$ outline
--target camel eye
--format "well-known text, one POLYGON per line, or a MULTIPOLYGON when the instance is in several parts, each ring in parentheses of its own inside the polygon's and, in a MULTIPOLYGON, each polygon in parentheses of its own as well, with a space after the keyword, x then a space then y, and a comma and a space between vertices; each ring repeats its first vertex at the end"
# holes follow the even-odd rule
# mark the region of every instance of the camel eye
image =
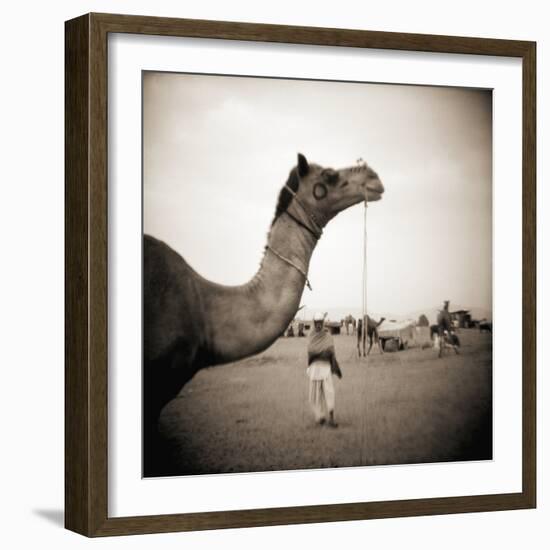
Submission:
POLYGON ((339 176, 338 172, 329 169, 324 171, 323 172, 323 178, 327 184, 331 185, 335 185, 338 182, 339 176))

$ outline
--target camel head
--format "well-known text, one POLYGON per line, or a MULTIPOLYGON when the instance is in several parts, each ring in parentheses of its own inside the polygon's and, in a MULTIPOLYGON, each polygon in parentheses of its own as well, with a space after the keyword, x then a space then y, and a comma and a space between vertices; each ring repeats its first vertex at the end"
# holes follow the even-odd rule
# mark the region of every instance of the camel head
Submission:
POLYGON ((340 169, 327 168, 308 162, 304 155, 298 154, 298 164, 291 172, 286 185, 281 192, 275 218, 286 209, 293 199, 293 191, 299 203, 304 205, 319 221, 323 226, 331 219, 342 211, 358 203, 365 201, 378 201, 384 192, 384 188, 376 172, 363 161, 354 166, 340 169))

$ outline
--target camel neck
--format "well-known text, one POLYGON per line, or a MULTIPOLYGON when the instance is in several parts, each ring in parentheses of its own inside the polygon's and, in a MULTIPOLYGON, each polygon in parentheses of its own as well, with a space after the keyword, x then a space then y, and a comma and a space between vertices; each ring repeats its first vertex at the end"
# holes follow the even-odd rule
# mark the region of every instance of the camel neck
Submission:
POLYGON ((218 363, 233 361, 261 352, 272 344, 285 330, 294 317, 298 309, 305 284, 311 256, 317 242, 315 237, 291 218, 283 214, 275 221, 268 236, 267 245, 258 272, 247 284, 235 287, 225 287, 217 286, 204 297, 211 314, 209 318, 211 322, 209 347, 218 363))
POLYGON ((281 214, 275 222, 269 234, 265 253, 259 270, 256 276, 261 279, 269 275, 273 271, 278 271, 278 269, 272 270, 271 267, 277 267, 277 262, 273 262, 272 255, 294 269, 301 275, 304 283, 308 282, 307 275, 312 254, 322 231, 311 230, 307 221, 303 221, 291 211, 281 214))

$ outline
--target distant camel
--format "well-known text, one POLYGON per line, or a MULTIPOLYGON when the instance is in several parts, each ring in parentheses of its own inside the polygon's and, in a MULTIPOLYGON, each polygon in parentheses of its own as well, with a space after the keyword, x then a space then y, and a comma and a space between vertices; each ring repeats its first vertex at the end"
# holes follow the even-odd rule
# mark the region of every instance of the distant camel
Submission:
POLYGON ((380 353, 384 353, 378 333, 378 328, 383 322, 386 319, 383 317, 377 322, 372 319, 366 314, 367 324, 367 330, 363 331, 364 322, 360 318, 357 323, 357 346, 358 354, 361 358, 361 343, 362 345, 363 356, 368 355, 372 349, 373 343, 377 343, 380 353), (365 354, 366 339, 368 335, 369 343, 368 351, 365 354))
POLYGON ((492 322, 490 322, 486 320, 483 320, 479 322, 479 331, 480 333, 485 331, 491 333, 492 333, 492 322))
MULTIPOLYGON (((285 330, 296 313, 307 277, 310 258, 325 225, 340 212, 364 200, 375 201, 381 198, 384 188, 376 173, 364 163, 337 170, 310 163, 299 153, 297 166, 291 170, 288 180, 281 190, 258 273, 246 284, 239 286, 225 286, 208 281, 193 270, 180 255, 163 242, 146 235, 143 244, 143 298, 144 302, 143 349, 143 465, 145 476, 163 475, 169 469, 164 440, 160 437, 158 424, 161 411, 180 391, 199 369, 231 362, 259 353, 271 345, 285 330)), ((224 214, 231 218, 232 211, 224 214)))

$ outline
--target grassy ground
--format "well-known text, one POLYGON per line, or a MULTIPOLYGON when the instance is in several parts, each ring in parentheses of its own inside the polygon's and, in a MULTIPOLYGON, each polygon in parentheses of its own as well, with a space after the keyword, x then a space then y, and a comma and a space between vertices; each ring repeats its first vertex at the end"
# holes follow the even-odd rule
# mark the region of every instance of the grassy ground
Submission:
POLYGON ((441 360, 434 349, 413 349, 381 355, 373 350, 367 360, 357 357, 354 336, 335 336, 336 351, 343 373, 342 381, 335 378, 337 430, 315 424, 307 399, 306 356, 307 338, 282 338, 262 354, 233 364, 201 371, 165 409, 161 418, 161 427, 170 442, 179 474, 241 472, 479 459, 490 459, 492 455, 492 359, 491 336, 472 330, 461 330, 460 335, 462 346, 460 356, 449 350, 441 360))

